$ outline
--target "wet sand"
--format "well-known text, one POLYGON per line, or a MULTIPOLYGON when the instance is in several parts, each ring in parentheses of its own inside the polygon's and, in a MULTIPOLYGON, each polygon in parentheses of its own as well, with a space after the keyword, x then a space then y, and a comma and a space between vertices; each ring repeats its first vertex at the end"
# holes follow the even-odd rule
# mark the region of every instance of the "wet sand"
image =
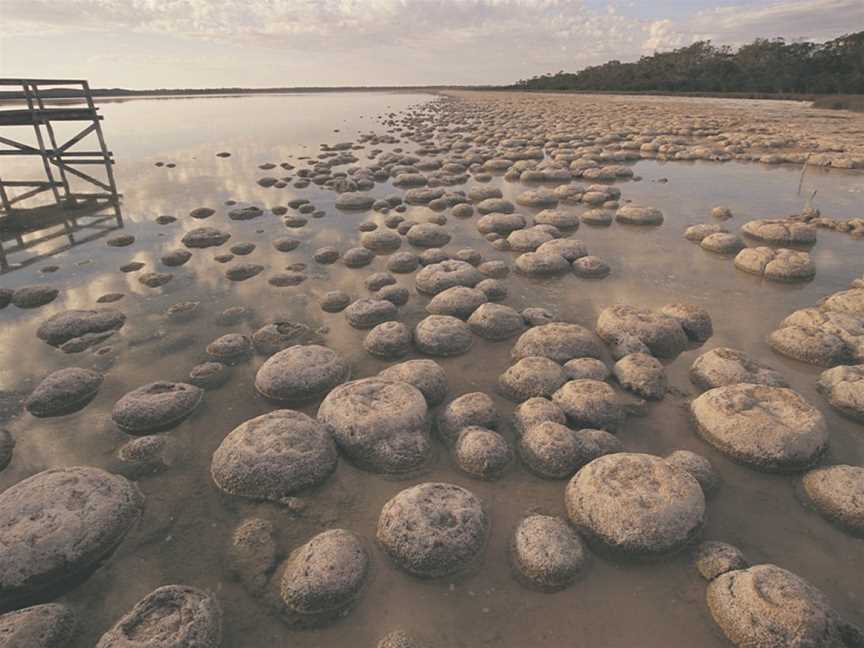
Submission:
MULTIPOLYGON (((633 563, 594 557, 576 584, 554 595, 527 590, 513 578, 508 557, 511 534, 519 520, 531 511, 564 516, 564 482, 539 479, 517 462, 499 481, 481 482, 462 473, 436 438, 431 465, 408 480, 369 474, 344 459, 324 485, 303 496, 308 506, 299 516, 273 504, 255 503, 221 494, 210 479, 210 459, 226 434, 242 422, 273 409, 252 387, 262 355, 231 367, 228 385, 206 393, 202 407, 166 435, 177 448, 172 466, 137 481, 146 498, 145 516, 110 559, 86 581, 59 599, 77 610, 83 627, 73 647, 91 646, 137 601, 161 584, 182 583, 215 591, 225 613, 223 645, 372 646, 388 631, 401 627, 437 646, 727 646, 705 605, 705 588, 688 551, 655 562, 633 563), (226 555, 232 532, 249 515, 273 521, 282 547, 290 550, 330 527, 348 528, 364 538, 373 560, 370 581, 355 610, 320 630, 294 631, 249 594, 231 574, 226 555), (482 499, 491 520, 491 536, 480 564, 460 576, 421 581, 398 569, 375 544, 375 528, 382 505, 403 488, 429 480, 463 485, 482 499)), ((3 289, 45 283, 61 289, 58 299, 34 311, 8 307, 0 311, 0 390, 26 396, 50 371, 68 366, 108 368, 97 397, 78 414, 40 420, 20 410, 0 421, 16 438, 14 459, 0 474, 0 490, 48 467, 88 465, 117 470, 116 450, 130 438, 111 423, 111 407, 124 393, 153 380, 185 380, 191 367, 207 360, 205 346, 225 332, 249 333, 281 316, 321 330, 326 345, 343 355, 356 378, 374 375, 390 364, 363 351, 365 332, 350 327, 342 314, 323 313, 317 302, 329 290, 366 298, 365 277, 386 268, 387 255, 360 269, 315 263, 311 253, 324 245, 344 251, 359 244, 358 223, 373 219, 383 228, 383 214, 335 210, 336 193, 317 187, 275 189, 258 186, 261 163, 288 161, 299 167, 324 144, 353 140, 370 129, 402 140, 354 150, 362 166, 370 148, 417 150, 405 132, 435 125, 435 113, 422 112, 432 96, 351 94, 340 100, 331 95, 118 103, 104 106, 106 136, 117 157, 126 228, 135 244, 115 249, 99 239, 0 278, 3 289), (107 292, 127 295, 115 305, 128 316, 124 328, 104 344, 110 352, 67 355, 37 340, 35 330, 47 317, 68 308, 91 308, 107 292), (204 225, 231 232, 228 245, 196 251, 182 267, 166 268, 158 261, 165 252, 182 248, 183 234, 204 225), (254 252, 234 260, 264 265, 262 274, 235 284, 212 258, 240 241, 257 243, 254 252), (290 230, 268 209, 304 197, 327 215, 290 230), (154 290, 118 268, 134 260, 175 277, 154 290), (270 286, 265 279, 295 263, 306 263, 307 281, 287 289, 270 286), (201 301, 197 317, 186 324, 166 320, 165 310, 180 301, 201 301), (252 309, 254 318, 229 327, 216 323, 220 312, 235 305, 252 309), (245 222, 228 219, 228 210, 247 205, 261 206, 265 215, 245 222), (276 251, 270 241, 288 234, 303 242, 289 254, 276 251), (217 213, 202 222, 187 215, 203 205, 217 213), (418 117, 401 122, 398 113, 412 106, 418 117), (162 213, 179 219, 165 226, 153 222, 162 213), (48 263, 61 267, 50 275, 39 272, 48 263), (176 168, 154 167, 158 161, 176 163, 176 168)), ((864 170, 808 167, 803 194, 797 194, 802 165, 644 159, 627 163, 642 180, 615 182, 624 199, 660 208, 666 220, 659 228, 581 226, 573 235, 612 267, 609 277, 596 281, 564 276, 536 279, 512 272, 505 280, 512 308, 547 307, 559 320, 594 328, 600 310, 617 302, 651 308, 683 300, 706 308, 713 318, 714 336, 701 347, 689 349, 665 365, 671 389, 663 401, 646 405, 644 417, 631 417, 617 436, 627 451, 665 455, 680 448, 707 456, 723 484, 708 501, 704 537, 739 546, 752 563, 773 562, 802 576, 826 593, 832 605, 854 623, 864 624, 863 552, 861 541, 841 531, 798 503, 793 476, 763 474, 732 462, 696 436, 689 418, 688 402, 699 394, 686 375, 694 359, 711 348, 728 346, 748 352, 782 372, 792 387, 824 413, 832 443, 823 463, 864 464, 864 427, 838 415, 815 389, 820 369, 775 354, 764 340, 785 316, 847 286, 864 272, 864 240, 822 228, 811 254, 817 270, 813 282, 786 285, 736 271, 731 257, 715 256, 682 238, 686 226, 710 221, 713 206, 728 205, 735 217, 723 225, 735 232, 748 220, 800 213, 811 191, 823 215, 841 219, 863 217, 864 170)), ((728 130, 738 123, 754 127, 754 136, 789 138, 800 144, 802 132, 828 150, 813 152, 831 159, 864 159, 864 116, 810 109, 795 103, 662 98, 452 93, 462 103, 514 112, 514 128, 530 122, 532 136, 564 132, 562 114, 586 115, 580 136, 654 122, 661 130, 670 120, 728 130)), ((501 419, 507 422, 515 405, 494 393, 497 377, 509 367, 511 340, 492 342, 475 337, 469 354, 436 360, 447 370, 450 397, 477 390, 493 395, 501 419)), ((448 215, 449 253, 469 246, 512 267, 518 253, 496 250, 474 228, 477 217, 461 220, 448 215)), ((396 274, 412 295, 398 316, 411 330, 424 316, 428 298, 415 292, 414 274, 396 274)), ((494 175, 491 182, 510 202, 530 186, 494 175)), ((377 198, 400 192, 388 182, 378 182, 369 193, 377 198)), ((806 156, 805 148, 794 145, 759 150, 806 156)), ((430 210, 411 205, 402 216, 422 220, 430 210)), ((482 145, 493 150, 501 140, 487 127, 482 145)), ((508 421, 500 430, 512 445, 516 438, 508 421)), ((297 408, 314 417, 317 402, 297 408)), ((462 135, 472 137, 470 124, 456 125, 462 135)), ((584 214, 584 204, 558 208, 584 214)), ((539 209, 516 207, 518 212, 533 216, 539 209)))

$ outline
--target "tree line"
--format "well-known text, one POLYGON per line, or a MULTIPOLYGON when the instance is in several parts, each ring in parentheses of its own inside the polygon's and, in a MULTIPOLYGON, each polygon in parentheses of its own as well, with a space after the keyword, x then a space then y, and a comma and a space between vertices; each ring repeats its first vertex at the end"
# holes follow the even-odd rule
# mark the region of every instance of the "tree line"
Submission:
POLYGON ((552 90, 654 92, 805 94, 864 94, 864 30, 823 43, 791 42, 781 38, 768 39, 760 38, 735 50, 728 46, 716 46, 710 41, 700 41, 675 50, 641 57, 637 62, 624 63, 614 60, 573 73, 561 71, 518 81, 513 88, 534 90, 552 90))

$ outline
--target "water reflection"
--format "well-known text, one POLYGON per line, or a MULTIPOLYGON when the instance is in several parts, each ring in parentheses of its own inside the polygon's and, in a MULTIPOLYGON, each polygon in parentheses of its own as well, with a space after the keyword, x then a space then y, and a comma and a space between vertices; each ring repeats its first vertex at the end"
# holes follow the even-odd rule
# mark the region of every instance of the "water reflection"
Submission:
MULTIPOLYGON (((273 407, 254 394, 253 379, 262 357, 232 367, 230 383, 207 394, 202 408, 167 435, 177 447, 174 467, 139 482, 148 499, 145 519, 108 564, 63 599, 83 612, 84 628, 75 648, 94 645, 100 634, 147 592, 164 583, 181 582, 216 590, 225 611, 226 645, 371 646, 388 630, 404 625, 442 646, 561 646, 566 645, 725 646, 705 611, 704 586, 685 554, 657 564, 621 565, 595 559, 587 575, 573 588, 552 596, 523 590, 511 577, 507 557, 510 530, 528 510, 563 514, 562 483, 538 480, 517 467, 496 484, 472 481, 457 471, 442 448, 429 472, 406 483, 363 473, 343 461, 333 477, 310 496, 305 514, 292 518, 284 509, 222 496, 209 481, 211 453, 234 426, 273 407), (227 569, 224 553, 234 526, 252 514, 275 522, 282 546, 290 549, 330 526, 348 527, 367 539, 375 565, 369 589, 350 616, 324 629, 294 634, 246 594, 227 569), (479 570, 455 579, 420 582, 394 569, 373 543, 381 504, 411 482, 446 480, 469 487, 487 503, 493 524, 492 539, 479 570)), ((116 150, 118 181, 125 190, 125 226, 137 239, 131 247, 114 248, 97 239, 65 250, 49 260, 60 269, 46 276, 37 262, 1 277, 3 287, 49 282, 62 290, 57 301, 36 311, 0 310, 0 390, 25 393, 44 375, 63 366, 107 367, 107 376, 98 397, 82 412, 55 419, 35 419, 25 413, 6 423, 18 440, 14 462, 0 474, 0 489, 48 466, 81 464, 115 467, 114 452, 127 438, 110 423, 110 407, 124 392, 155 379, 182 380, 205 357, 205 344, 225 332, 250 332, 280 316, 325 329, 325 343, 346 356, 356 377, 371 375, 387 365, 362 351, 363 332, 350 328, 342 315, 321 312, 317 301, 324 292, 339 289, 356 298, 369 295, 362 282, 369 272, 385 270, 387 257, 377 257, 366 270, 316 265, 310 256, 317 247, 331 244, 343 251, 359 241, 358 223, 383 217, 335 210, 335 194, 316 188, 259 188, 260 164, 317 155, 318 144, 349 140, 375 126, 377 115, 402 109, 427 98, 409 95, 344 95, 168 100, 104 104, 106 134, 116 150), (114 305, 128 315, 127 325, 104 345, 110 352, 66 355, 36 339, 35 330, 44 319, 66 308, 91 308, 108 291, 126 295, 114 305), (271 212, 249 221, 230 221, 225 200, 269 208, 302 196, 327 213, 301 229, 288 229, 271 212), (194 250, 190 262, 176 269, 162 266, 160 255, 180 247, 184 232, 206 224, 233 234, 223 247, 194 250), (146 264, 142 271, 171 271, 174 279, 159 290, 148 288, 118 268, 133 260, 146 264), (275 288, 265 279, 294 263, 308 263, 308 278, 297 287, 275 288), (201 301, 198 315, 188 324, 173 323, 163 316, 172 303, 201 301), (264 273, 240 284, 225 279, 225 269, 240 261, 264 265, 264 273), (256 243, 255 251, 223 266, 212 259, 241 240, 256 243), (227 327, 217 323, 217 315, 231 305, 251 308, 254 317, 227 327), (292 253, 277 252, 271 240, 288 235, 303 241, 292 253), (187 217, 189 211, 205 205, 217 212, 204 222, 187 217), (153 220, 162 213, 177 216, 177 222, 161 226, 153 220), (154 162, 171 160, 176 168, 155 167, 154 162), (223 149, 233 154, 225 160, 214 155, 223 149)), ((626 198, 662 208, 667 220, 661 228, 582 227, 573 234, 612 266, 612 276, 599 282, 568 276, 539 281, 513 274, 506 280, 512 307, 541 306, 592 329, 600 309, 617 302, 654 307, 673 301, 692 301, 712 312, 716 334, 702 349, 691 349, 667 366, 674 393, 628 424, 619 436, 627 449, 665 454, 677 447, 701 452, 713 462, 725 484, 710 502, 707 536, 735 543, 752 559, 775 562, 810 579, 851 619, 863 623, 859 574, 864 567, 861 545, 798 504, 790 478, 761 475, 726 460, 692 433, 685 404, 692 391, 686 369, 705 349, 729 345, 752 353, 783 371, 794 388, 824 411, 832 432, 831 460, 864 463, 861 429, 832 413, 813 389, 818 370, 772 354, 763 339, 782 317, 861 276, 862 242, 825 230, 812 252, 818 272, 813 282, 789 287, 736 271, 731 258, 713 255, 682 239, 685 226, 707 221, 712 206, 727 204, 736 216, 726 225, 733 230, 750 218, 779 216, 799 210, 798 169, 755 165, 642 161, 633 167, 642 180, 621 185, 626 198)), ((476 340, 471 354, 443 360, 453 394, 489 390, 508 364, 510 343, 476 340)), ((817 170, 807 175, 826 216, 859 216, 861 175, 817 170)), ((469 246, 512 265, 515 254, 495 251, 469 221, 452 220, 450 252, 469 246)), ((399 316, 410 327, 422 318, 427 300, 413 290, 413 275, 395 275, 413 294, 399 316)), ((523 187, 498 178, 491 181, 511 200, 523 187)), ((502 418, 511 414, 513 405, 495 396, 502 418)), ((404 216, 421 220, 428 210, 412 206, 404 216)), ((389 184, 376 186, 372 193, 382 197, 395 190, 389 184)))

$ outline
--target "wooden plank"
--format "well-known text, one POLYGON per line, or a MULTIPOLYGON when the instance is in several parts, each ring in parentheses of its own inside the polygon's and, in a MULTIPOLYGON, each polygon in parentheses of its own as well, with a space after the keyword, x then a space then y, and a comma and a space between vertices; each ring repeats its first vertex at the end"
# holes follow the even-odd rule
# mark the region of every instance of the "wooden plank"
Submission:
POLYGON ((35 148, 25 144, 0 136, 0 143, 2 143, 13 147, 17 150, 25 151, 30 152, 41 155, 41 151, 35 148))
POLYGON ((73 167, 69 166, 62 162, 58 163, 68 172, 97 186, 105 190, 110 192, 112 191, 112 187, 93 177, 73 167))
POLYGON ((96 129, 96 124, 92 123, 86 127, 79 133, 58 148, 62 151, 65 151, 72 146, 78 142, 96 129))

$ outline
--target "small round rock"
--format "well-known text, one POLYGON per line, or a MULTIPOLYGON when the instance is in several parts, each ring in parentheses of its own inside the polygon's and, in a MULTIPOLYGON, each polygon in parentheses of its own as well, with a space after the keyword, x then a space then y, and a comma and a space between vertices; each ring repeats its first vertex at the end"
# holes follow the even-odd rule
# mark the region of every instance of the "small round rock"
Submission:
POLYGON ((469 426, 462 429, 459 434, 454 447, 454 454, 456 462, 460 469, 469 475, 480 479, 491 480, 498 479, 511 462, 513 457, 512 450, 504 437, 497 432, 477 426, 469 426))
POLYGON ((571 585, 577 578, 587 562, 587 554, 579 537, 564 520, 558 517, 535 514, 524 518, 518 525, 514 533, 511 550, 512 562, 520 578, 531 585, 545 591, 559 591, 571 585))
POLYGON ((401 322, 390 321, 379 324, 368 333, 363 343, 364 349, 371 355, 385 359, 398 359, 408 354, 411 348, 412 340, 411 331, 401 322))
POLYGON ((471 348, 473 340, 469 326, 463 321, 451 316, 441 315, 430 315, 419 322, 414 331, 414 341, 420 352, 435 356, 449 356, 460 355, 467 352, 471 348))
POLYGON ((300 402, 314 399, 326 393, 334 387, 348 379, 350 368, 347 362, 333 350, 320 345, 296 345, 280 351, 269 358, 258 370, 255 380, 256 390, 264 397, 272 400, 284 402, 300 402))
POLYGON ((435 406, 443 402, 447 395, 448 389, 448 384, 446 372, 437 362, 427 359, 411 360, 390 366, 379 373, 379 377, 385 380, 406 382, 420 390, 430 407, 435 406))
POLYGON ((187 383, 163 381, 156 381, 144 385, 127 393, 114 404, 111 416, 115 423, 124 431, 130 434, 140 435, 168 429, 178 424, 192 413, 201 403, 203 396, 203 389, 187 383))

